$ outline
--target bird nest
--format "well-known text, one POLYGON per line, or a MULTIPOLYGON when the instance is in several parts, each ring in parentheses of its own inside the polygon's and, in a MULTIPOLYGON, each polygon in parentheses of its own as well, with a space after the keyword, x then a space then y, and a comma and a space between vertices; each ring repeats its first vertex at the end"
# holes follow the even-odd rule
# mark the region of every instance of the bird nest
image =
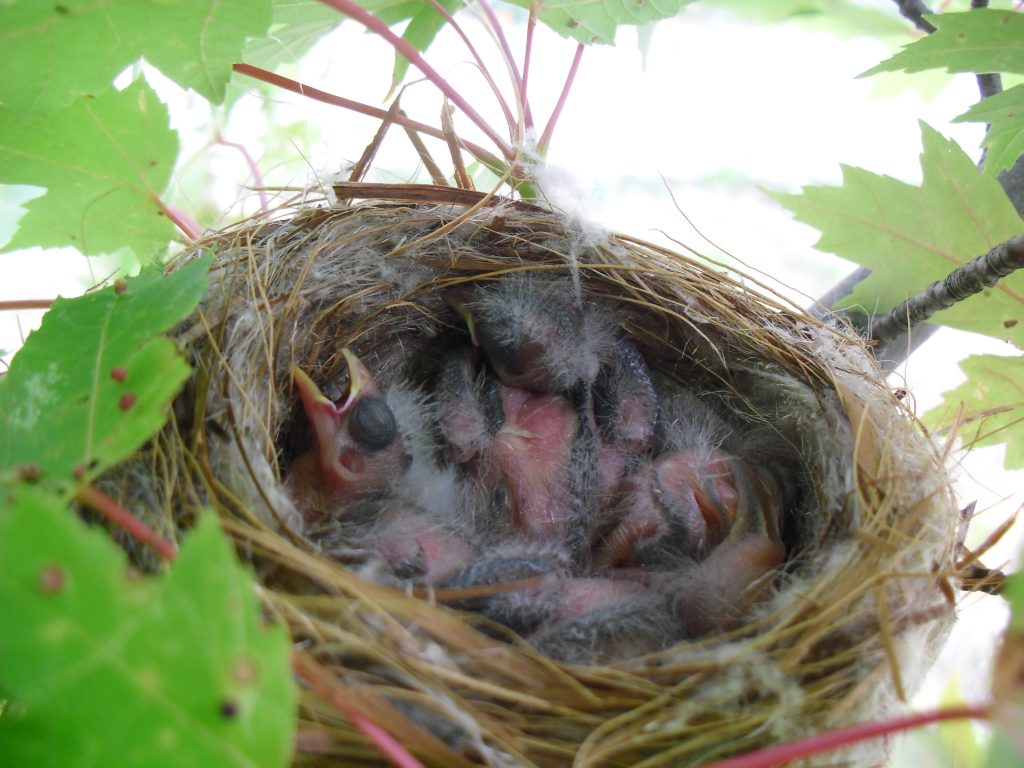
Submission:
MULTIPOLYGON (((210 287, 198 311, 175 334, 196 369, 166 429, 129 466, 105 480, 108 488, 171 537, 186 529, 198 510, 211 504, 260 578, 267 607, 317 663, 329 686, 428 765, 695 765, 858 720, 885 717, 915 688, 954 617, 951 578, 958 519, 941 458, 896 394, 887 387, 863 340, 806 316, 697 255, 685 255, 627 236, 595 233, 550 210, 456 190, 402 186, 385 200, 308 207, 211 235, 183 258, 215 250, 210 287), (735 452, 785 473, 786 500, 777 523, 785 557, 756 577, 756 600, 720 600, 727 617, 658 645, 615 641, 645 619, 622 620, 615 599, 591 612, 589 647, 545 645, 543 633, 517 633, 468 607, 492 594, 542 599, 588 579, 603 590, 599 566, 565 563, 517 583, 472 586, 400 578, 337 543, 315 532, 292 477, 298 457, 316 445, 297 387, 295 367, 317 383, 331 402, 345 398, 353 354, 383 390, 405 387, 431 401, 447 353, 474 345, 451 299, 453 289, 532 280, 563 287, 567 298, 601 320, 603 332, 631 342, 660 385, 690 398, 692 412, 721 414, 735 452)), ((384 762, 360 732, 322 697, 303 693, 295 765, 346 765, 384 762)), ((675 561, 673 605, 713 606, 714 579, 700 578, 702 553, 675 561)), ((882 744, 830 756, 844 764, 876 764, 882 744)), ((319 518, 349 514, 343 504, 319 518)), ((608 539, 611 522, 592 534, 608 539)))

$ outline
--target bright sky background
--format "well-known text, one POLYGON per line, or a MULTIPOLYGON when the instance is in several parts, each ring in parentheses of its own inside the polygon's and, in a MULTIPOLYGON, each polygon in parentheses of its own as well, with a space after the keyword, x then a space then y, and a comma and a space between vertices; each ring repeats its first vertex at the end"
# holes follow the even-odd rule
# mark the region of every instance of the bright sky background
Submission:
MULTIPOLYGON (((789 285, 791 295, 819 296, 853 266, 812 249, 818 233, 798 223, 758 188, 793 191, 806 184, 839 183, 841 162, 915 182, 919 181, 920 130, 917 121, 922 118, 976 157, 981 127, 948 122, 978 98, 973 76, 895 74, 858 81, 855 77, 910 40, 844 39, 794 24, 766 27, 731 21, 696 4, 680 18, 658 24, 643 56, 635 29, 623 29, 615 46, 588 49, 550 152, 554 201, 605 227, 664 242, 665 233, 705 252, 714 252, 684 220, 670 196, 707 237, 747 263, 789 285), (911 87, 919 82, 934 96, 928 101, 911 87)), ((224 139, 245 145, 260 164, 267 183, 304 186, 342 171, 357 158, 377 127, 376 122, 288 94, 276 94, 270 110, 248 96, 222 124, 224 139), (284 135, 286 125, 308 118, 313 127, 294 131, 295 145, 265 156, 260 137, 284 135)), ((202 100, 152 76, 171 108, 175 125, 185 128, 181 186, 172 193, 187 212, 196 189, 205 190, 229 222, 237 200, 252 213, 256 196, 242 187, 253 182, 241 154, 225 146, 208 149, 210 112, 202 100)), ((392 53, 384 44, 349 24, 320 44, 292 76, 306 83, 366 103, 380 105, 389 85, 392 53)), ((88 262, 73 251, 32 251, 0 255, 0 300, 74 295, 116 269, 117 259, 88 262)), ((954 642, 922 694, 921 705, 934 704, 948 686, 950 667, 970 659, 971 678, 960 681, 962 694, 976 699, 986 691, 987 661, 1007 614, 1001 601, 994 598, 967 599, 954 642)), ((974 335, 942 330, 901 369, 922 413, 962 379, 955 361, 971 352, 1013 353, 1006 345, 974 335)), ((1013 512, 1024 500, 1024 473, 1001 472, 1002 449, 975 451, 961 470, 960 497, 988 511, 976 527, 979 535, 1013 512)), ((558 96, 574 47, 541 28, 536 36, 529 96, 543 122, 558 96)), ((498 126, 500 118, 458 38, 447 33, 429 50, 428 59, 498 126)), ((405 181, 417 162, 401 130, 393 130, 376 163, 379 180, 405 181)), ((402 106, 413 118, 436 124, 442 103, 431 85, 422 82, 407 89, 402 106)), ((0 313, 0 349, 12 350, 38 321, 39 313, 0 313)), ((0 242, 7 240, 26 190, 0 189, 0 242)), ((502 83, 504 71, 490 42, 470 15, 460 17, 502 83)), ((511 22, 522 14, 504 11, 514 52, 523 51, 522 29, 511 22)), ((463 138, 479 138, 468 120, 455 116, 463 138)), ((1021 548, 1018 543, 985 560, 994 566, 1021 548)), ((431 145, 437 159, 445 157, 440 145, 431 145)))

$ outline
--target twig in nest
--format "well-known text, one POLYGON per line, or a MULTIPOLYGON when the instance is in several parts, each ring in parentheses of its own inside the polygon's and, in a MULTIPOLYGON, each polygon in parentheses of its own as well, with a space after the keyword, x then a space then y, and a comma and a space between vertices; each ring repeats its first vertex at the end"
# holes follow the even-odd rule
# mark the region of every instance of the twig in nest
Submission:
POLYGON ((881 345, 928 319, 936 312, 950 307, 966 298, 994 285, 999 280, 1024 266, 1024 236, 1016 236, 996 246, 986 254, 953 271, 944 280, 935 282, 925 290, 900 304, 872 326, 870 335, 881 345))

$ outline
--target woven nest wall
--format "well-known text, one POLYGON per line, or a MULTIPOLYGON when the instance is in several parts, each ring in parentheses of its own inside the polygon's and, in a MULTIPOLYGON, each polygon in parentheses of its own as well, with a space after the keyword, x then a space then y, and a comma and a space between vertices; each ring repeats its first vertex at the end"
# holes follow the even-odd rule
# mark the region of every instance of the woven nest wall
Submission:
MULTIPOLYGON (((201 507, 214 505, 243 557, 254 562, 269 606, 349 701, 429 765, 693 765, 862 719, 884 717, 912 692, 954 618, 951 577, 958 517, 939 454, 885 383, 862 341, 801 315, 696 256, 681 255, 629 237, 588 233, 552 212, 526 205, 482 199, 475 204, 434 201, 342 204, 316 208, 215 234, 185 258, 216 248, 210 288, 199 310, 176 334, 196 369, 170 425, 131 465, 108 478, 105 484, 168 535, 178 536, 201 507), (442 296, 446 288, 471 280, 497 280, 518 272, 566 280, 587 301, 601 303, 619 333, 631 338, 653 370, 724 409, 751 446, 771 443, 798 491, 784 519, 785 562, 771 575, 767 597, 726 628, 633 658, 595 664, 565 664, 546 657, 523 639, 444 605, 443 590, 376 584, 322 549, 308 533, 289 484, 289 465, 310 439, 290 369, 297 364, 336 398, 330 383, 345 381, 344 347, 355 352, 383 385, 428 379, 438 351, 466 332, 442 296)), ((303 697, 296 765, 382 764, 384 760, 336 709, 307 690, 303 697)), ((870 765, 881 761, 886 745, 875 743, 823 759, 829 765, 870 765)))

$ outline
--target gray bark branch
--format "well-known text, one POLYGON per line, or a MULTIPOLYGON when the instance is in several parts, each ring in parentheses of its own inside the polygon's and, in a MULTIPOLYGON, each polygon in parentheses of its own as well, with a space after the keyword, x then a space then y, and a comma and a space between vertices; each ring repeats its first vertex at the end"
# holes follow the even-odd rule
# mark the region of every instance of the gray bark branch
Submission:
POLYGON ((903 302, 877 321, 871 324, 869 336, 882 344, 890 344, 896 337, 926 320, 936 312, 950 307, 966 298, 994 285, 999 280, 1024 266, 1024 236, 1016 236, 996 246, 986 254, 958 268, 941 281, 937 281, 920 293, 903 302))

